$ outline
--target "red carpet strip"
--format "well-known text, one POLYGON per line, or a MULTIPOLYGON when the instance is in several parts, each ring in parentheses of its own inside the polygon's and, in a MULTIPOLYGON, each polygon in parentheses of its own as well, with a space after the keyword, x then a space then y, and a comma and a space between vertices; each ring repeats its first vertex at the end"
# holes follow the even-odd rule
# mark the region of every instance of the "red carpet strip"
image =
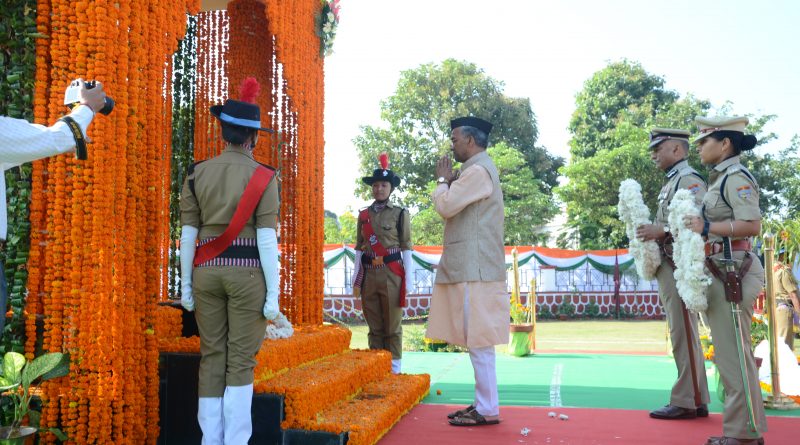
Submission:
MULTIPOLYGON (((718 414, 712 414, 707 418, 688 420, 667 421, 650 419, 647 412, 636 410, 501 406, 501 424, 478 427, 454 427, 447 423, 446 414, 462 406, 422 404, 413 409, 380 441, 378 445, 420 445, 425 444, 446 445, 450 444, 467 445, 519 444, 570 445, 703 445, 709 436, 722 434, 722 417, 718 414), (550 411, 569 416, 566 421, 548 417, 550 411), (523 427, 531 430, 526 437, 520 433, 523 427)), ((768 417, 769 432, 764 434, 766 445, 785 445, 800 444, 800 418, 784 417, 768 417)))

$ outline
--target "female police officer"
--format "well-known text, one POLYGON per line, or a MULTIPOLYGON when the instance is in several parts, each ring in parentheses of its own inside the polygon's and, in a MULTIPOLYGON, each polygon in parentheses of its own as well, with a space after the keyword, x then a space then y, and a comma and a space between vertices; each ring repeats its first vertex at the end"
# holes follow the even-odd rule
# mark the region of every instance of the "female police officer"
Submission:
POLYGON ((706 445, 764 444, 762 434, 766 429, 766 421, 756 367, 750 343, 750 323, 755 299, 764 282, 764 271, 758 259, 751 252, 750 238, 760 233, 759 189, 755 179, 740 162, 740 152, 753 149, 757 141, 753 135, 744 135, 744 129, 748 122, 747 117, 726 117, 716 118, 696 117, 700 133, 695 140, 702 163, 710 167, 708 190, 703 200, 703 218, 695 217, 686 220, 687 227, 706 238, 706 263, 714 278, 707 291, 708 305, 707 313, 715 348, 715 362, 724 384, 726 396, 723 419, 723 437, 709 437, 706 445), (736 283, 731 272, 737 272, 740 286, 736 283), (726 256, 732 263, 725 263, 726 256))

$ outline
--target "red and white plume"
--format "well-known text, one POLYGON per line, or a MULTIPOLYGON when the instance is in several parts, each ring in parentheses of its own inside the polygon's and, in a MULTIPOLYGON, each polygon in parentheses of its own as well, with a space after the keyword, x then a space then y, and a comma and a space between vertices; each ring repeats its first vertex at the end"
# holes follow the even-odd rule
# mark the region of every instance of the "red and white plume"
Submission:
POLYGON ((388 155, 386 152, 382 152, 379 156, 379 162, 382 170, 387 170, 389 166, 389 162, 388 155))
POLYGON ((246 77, 243 81, 240 87, 240 101, 254 104, 258 95, 260 91, 260 86, 257 80, 253 77, 246 77))

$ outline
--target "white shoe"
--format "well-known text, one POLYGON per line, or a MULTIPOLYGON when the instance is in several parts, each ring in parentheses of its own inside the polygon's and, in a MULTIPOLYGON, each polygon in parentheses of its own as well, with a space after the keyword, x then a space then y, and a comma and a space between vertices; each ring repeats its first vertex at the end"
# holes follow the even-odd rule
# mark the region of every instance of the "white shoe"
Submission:
POLYGON ((395 374, 400 374, 401 372, 401 359, 392 359, 392 373, 395 374))
POLYGON ((253 383, 243 386, 229 386, 225 389, 223 405, 224 423, 224 445, 247 445, 252 433, 252 423, 251 410, 253 394, 253 383))
POLYGON ((198 420, 202 433, 202 445, 223 445, 223 397, 200 397, 198 407, 198 420))

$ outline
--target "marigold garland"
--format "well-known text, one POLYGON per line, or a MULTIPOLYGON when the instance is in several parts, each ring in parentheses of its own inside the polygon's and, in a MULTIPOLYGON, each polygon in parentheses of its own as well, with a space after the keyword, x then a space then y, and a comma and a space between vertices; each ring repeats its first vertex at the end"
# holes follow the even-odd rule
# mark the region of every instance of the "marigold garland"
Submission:
MULTIPOLYGON (((184 12, 198 10, 198 0, 162 3, 132 2, 40 0, 37 4, 37 31, 50 37, 37 40, 37 63, 34 111, 37 123, 51 124, 64 113, 63 86, 76 77, 101 80, 117 103, 112 115, 95 118, 88 135, 93 139, 88 161, 76 161, 71 154, 47 159, 34 164, 31 216, 32 247, 29 262, 29 297, 26 309, 26 356, 33 357, 36 342, 35 317, 44 317, 43 350, 69 352, 72 357, 70 376, 43 384, 43 426, 61 426, 73 443, 154 444, 158 436, 158 344, 150 329, 161 289, 162 252, 169 241, 164 227, 163 172, 168 171, 167 143, 169 134, 169 106, 165 66, 185 29, 184 12)), ((44 443, 53 443, 56 439, 48 433, 42 437, 44 443)))

